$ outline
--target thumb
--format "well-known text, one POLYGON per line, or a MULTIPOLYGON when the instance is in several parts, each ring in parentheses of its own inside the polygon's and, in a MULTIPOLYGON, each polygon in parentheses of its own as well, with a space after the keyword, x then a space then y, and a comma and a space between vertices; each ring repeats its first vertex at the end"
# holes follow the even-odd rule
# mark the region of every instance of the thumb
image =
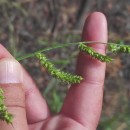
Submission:
POLYGON ((5 101, 4 99, 5 105, 6 105, 9 112, 10 113, 14 116, 13 117, 12 125, 8 124, 4 121, 0 120, 0 129, 3 130, 28 130, 26 117, 25 102, 25 95, 22 84, 21 84, 23 80, 22 81, 23 77, 22 72, 22 68, 19 63, 15 60, 11 58, 5 58, 1 60, 0 61, 0 88, 2 88, 4 92, 5 101))

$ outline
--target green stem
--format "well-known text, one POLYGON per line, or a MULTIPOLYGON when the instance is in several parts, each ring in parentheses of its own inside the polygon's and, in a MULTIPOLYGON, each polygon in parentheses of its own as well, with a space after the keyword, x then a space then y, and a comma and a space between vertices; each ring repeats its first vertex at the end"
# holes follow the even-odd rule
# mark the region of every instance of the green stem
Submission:
MULTIPOLYGON (((31 57, 34 57, 36 53, 39 53, 48 51, 59 48, 63 48, 71 45, 71 44, 75 44, 76 45, 82 42, 79 42, 77 43, 69 43, 62 45, 57 45, 53 47, 46 48, 35 52, 33 53, 28 54, 24 56, 16 58, 18 60, 16 61, 20 61, 31 57)), ((87 43, 85 42, 83 42, 83 43, 87 43)))
POLYGON ((33 53, 28 54, 24 56, 16 58, 18 62, 19 61, 32 57, 34 57, 36 53, 46 52, 54 49, 62 48, 72 45, 76 45, 81 43, 84 44, 91 44, 95 43, 108 44, 114 44, 112 43, 104 43, 106 42, 102 43, 104 42, 94 41, 88 41, 86 42, 82 42, 72 43, 68 43, 61 45, 61 44, 53 46, 53 47, 46 48, 35 52, 33 53))

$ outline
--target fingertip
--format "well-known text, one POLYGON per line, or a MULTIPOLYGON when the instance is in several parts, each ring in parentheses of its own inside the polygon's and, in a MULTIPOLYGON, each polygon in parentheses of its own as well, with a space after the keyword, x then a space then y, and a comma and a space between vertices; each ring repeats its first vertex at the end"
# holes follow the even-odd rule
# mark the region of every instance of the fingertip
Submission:
MULTIPOLYGON (((87 18, 84 25, 82 36, 82 40, 85 41, 97 41, 101 43, 103 42, 107 42, 107 23, 106 18, 104 14, 100 12, 95 12, 91 14, 87 17, 87 18)), ((101 80, 103 76, 104 78, 105 64, 101 62, 96 62, 99 61, 95 59, 90 56, 87 55, 81 52, 79 55, 77 63, 77 73, 83 76, 84 77, 89 77, 89 80, 90 79, 94 79, 98 78, 98 75, 96 75, 97 69, 97 68, 101 68, 102 69, 98 69, 100 73, 104 74, 101 76, 101 80), (88 75, 89 73, 89 76, 88 75)), ((93 48, 96 52, 103 54, 105 54, 106 49, 106 45, 104 44, 100 44, 95 43, 91 44, 86 44, 93 48)))
POLYGON ((93 12, 95 13, 91 13, 87 18, 85 22, 82 34, 82 40, 85 41, 87 40, 90 41, 92 40, 95 41, 107 42, 107 22, 106 18, 104 14, 100 12, 93 12))

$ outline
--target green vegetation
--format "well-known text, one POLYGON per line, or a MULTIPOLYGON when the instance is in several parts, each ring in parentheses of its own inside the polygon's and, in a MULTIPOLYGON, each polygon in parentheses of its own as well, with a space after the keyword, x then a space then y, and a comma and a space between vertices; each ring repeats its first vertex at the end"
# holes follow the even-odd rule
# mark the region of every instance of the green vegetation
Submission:
POLYGON ((7 109, 9 109, 5 106, 4 101, 5 98, 4 97, 4 92, 0 87, 0 119, 7 122, 8 124, 12 124, 13 119, 13 115, 9 113, 7 109))
POLYGON ((52 63, 45 57, 46 56, 40 53, 37 53, 35 54, 36 56, 39 60, 41 65, 47 69, 48 71, 52 76, 57 78, 65 82, 72 84, 76 83, 80 83, 81 79, 82 80, 84 79, 80 76, 77 75, 73 75, 62 71, 60 69, 56 69, 56 68, 53 63, 52 63))

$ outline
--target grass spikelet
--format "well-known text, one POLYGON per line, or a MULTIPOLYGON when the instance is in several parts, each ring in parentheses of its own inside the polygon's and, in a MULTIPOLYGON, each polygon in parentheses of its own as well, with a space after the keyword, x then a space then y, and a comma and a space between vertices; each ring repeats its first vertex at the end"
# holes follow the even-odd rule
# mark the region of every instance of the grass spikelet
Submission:
POLYGON ((79 45, 79 49, 89 55, 93 58, 100 60, 102 62, 111 62, 113 59, 110 57, 106 56, 94 51, 94 50, 86 45, 85 45, 81 43, 79 45))
POLYGON ((108 50, 114 53, 130 53, 130 46, 129 45, 125 45, 115 44, 108 44, 108 50))
POLYGON ((13 115, 8 112, 7 108, 4 104, 4 92, 0 87, 0 119, 4 121, 6 121, 7 124, 12 124, 13 116, 13 115))
POLYGON ((35 55, 39 61, 42 66, 46 68, 46 69, 52 76, 61 80, 68 83, 72 84, 76 83, 80 83, 81 79, 82 80, 84 79, 82 77, 77 75, 73 75, 69 73, 61 71, 61 70, 56 68, 53 63, 52 63, 48 60, 44 54, 40 53, 36 53, 35 55))

